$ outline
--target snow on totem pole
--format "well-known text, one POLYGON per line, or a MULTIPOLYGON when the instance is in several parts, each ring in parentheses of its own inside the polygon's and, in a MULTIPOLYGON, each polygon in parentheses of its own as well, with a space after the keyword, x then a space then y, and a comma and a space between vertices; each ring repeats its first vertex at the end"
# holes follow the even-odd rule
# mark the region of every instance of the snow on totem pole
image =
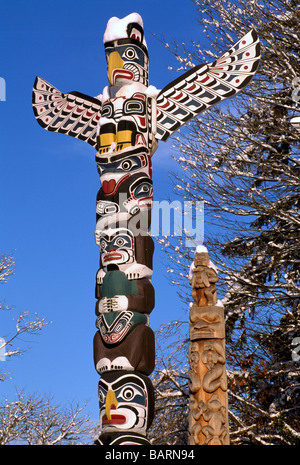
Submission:
POLYGON ((154 245, 150 232, 153 195, 151 158, 160 140, 164 141, 190 119, 213 105, 233 96, 248 84, 257 70, 259 59, 259 43, 256 33, 252 30, 226 53, 212 64, 196 66, 159 91, 148 83, 149 57, 140 15, 133 13, 122 19, 114 17, 109 20, 104 36, 104 44, 109 84, 98 97, 93 97, 77 92, 62 93, 43 79, 36 77, 33 92, 33 109, 38 123, 47 130, 66 134, 85 141, 96 149, 96 162, 101 184, 96 201, 96 224, 95 239, 100 249, 100 266, 96 276, 96 323, 97 331, 94 338, 94 357, 95 367, 100 376, 99 387, 100 433, 97 443, 103 445, 148 444, 147 433, 154 417, 154 392, 150 377, 155 365, 155 338, 149 323, 149 317, 154 307, 154 290, 151 282, 154 245))

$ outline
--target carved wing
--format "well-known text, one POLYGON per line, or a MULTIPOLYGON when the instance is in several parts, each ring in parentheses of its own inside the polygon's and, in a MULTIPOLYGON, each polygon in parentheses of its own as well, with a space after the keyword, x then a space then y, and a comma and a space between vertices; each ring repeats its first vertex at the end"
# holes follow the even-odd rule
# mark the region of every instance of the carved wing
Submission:
POLYGON ((96 140, 97 124, 100 118, 100 114, 102 105, 100 100, 86 95, 76 91, 64 94, 47 82, 39 77, 36 77, 33 89, 32 102, 34 112, 37 120, 40 125, 47 130, 66 134, 84 141, 96 148, 96 140))
POLYGON ((258 68, 260 56, 260 44, 256 31, 252 30, 232 47, 221 57, 211 64, 205 65, 199 65, 190 70, 177 79, 173 81, 161 90, 157 97, 157 133, 155 137, 160 140, 166 141, 171 134, 190 119, 215 104, 223 100, 233 96, 240 91, 250 82, 258 68))

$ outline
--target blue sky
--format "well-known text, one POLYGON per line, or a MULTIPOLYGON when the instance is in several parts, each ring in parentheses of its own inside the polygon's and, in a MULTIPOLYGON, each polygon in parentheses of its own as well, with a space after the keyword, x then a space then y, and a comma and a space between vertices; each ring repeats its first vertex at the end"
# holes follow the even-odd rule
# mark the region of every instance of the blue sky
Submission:
MULTIPOLYGON (((5 337, 12 329, 11 319, 24 311, 35 312, 53 323, 43 329, 40 335, 25 338, 31 345, 31 350, 20 358, 5 362, 5 369, 13 373, 13 380, 0 384, 0 401, 2 395, 12 395, 16 386, 30 392, 53 394, 59 403, 69 399, 80 403, 89 402, 88 410, 94 418, 98 418, 97 384, 99 378, 93 366, 92 342, 95 331, 94 298, 95 275, 98 268, 99 252, 94 240, 96 195, 100 185, 92 147, 83 142, 61 134, 53 134, 42 129, 35 120, 31 105, 32 87, 37 74, 64 92, 76 90, 93 96, 98 95, 107 84, 105 56, 102 39, 108 19, 113 16, 123 17, 135 11, 142 15, 150 59, 150 84, 162 88, 178 75, 168 70, 168 66, 174 64, 174 58, 152 34, 165 34, 166 41, 175 39, 179 42, 201 41, 201 30, 197 25, 194 6, 191 0, 145 0, 141 1, 67 0, 4 0, 0 8, 0 76, 6 81, 6 102, 0 101, 0 215, 0 252, 15 254, 16 272, 7 284, 0 286, 0 300, 15 306, 14 310, 5 315, 0 314, 0 337, 5 337)), ((156 292, 156 305, 150 321, 153 330, 183 313, 182 304, 167 277, 165 255, 156 243, 154 262, 153 282, 156 292)), ((178 168, 171 158, 171 142, 161 143, 153 158, 154 200, 161 200, 173 195, 167 173, 178 168)))

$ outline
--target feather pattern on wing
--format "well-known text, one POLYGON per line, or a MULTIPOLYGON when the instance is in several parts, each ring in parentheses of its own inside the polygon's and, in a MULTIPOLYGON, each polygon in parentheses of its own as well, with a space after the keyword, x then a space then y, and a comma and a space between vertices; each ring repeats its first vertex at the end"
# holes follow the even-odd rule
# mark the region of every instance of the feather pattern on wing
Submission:
POLYGON ((233 96, 240 91, 250 82, 258 68, 260 57, 260 43, 255 31, 251 30, 238 42, 223 55, 212 64, 196 66, 163 88, 157 97, 157 131, 156 138, 164 141, 181 126, 193 117, 197 115, 213 105, 233 96))
POLYGON ((39 77, 36 77, 33 90, 32 101, 34 113, 37 120, 40 125, 47 130, 66 134, 84 141, 96 148, 97 124, 100 118, 102 105, 99 99, 81 93, 76 91, 64 94, 47 82, 39 77))

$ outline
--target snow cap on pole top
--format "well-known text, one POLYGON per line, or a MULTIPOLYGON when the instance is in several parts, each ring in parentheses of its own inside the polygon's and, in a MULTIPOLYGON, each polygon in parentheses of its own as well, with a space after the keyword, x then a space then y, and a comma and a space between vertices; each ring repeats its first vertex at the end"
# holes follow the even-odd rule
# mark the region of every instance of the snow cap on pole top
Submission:
POLYGON ((202 245, 198 245, 196 248, 196 253, 208 253, 208 251, 206 247, 202 245))
POLYGON ((127 16, 121 19, 117 17, 113 17, 109 19, 103 38, 103 44, 120 39, 131 38, 138 40, 147 48, 147 45, 144 37, 143 28, 143 21, 141 17, 138 13, 132 13, 127 16), (138 25, 138 28, 135 32, 134 25, 138 25), (128 26, 130 25, 134 26, 131 28, 128 26))

